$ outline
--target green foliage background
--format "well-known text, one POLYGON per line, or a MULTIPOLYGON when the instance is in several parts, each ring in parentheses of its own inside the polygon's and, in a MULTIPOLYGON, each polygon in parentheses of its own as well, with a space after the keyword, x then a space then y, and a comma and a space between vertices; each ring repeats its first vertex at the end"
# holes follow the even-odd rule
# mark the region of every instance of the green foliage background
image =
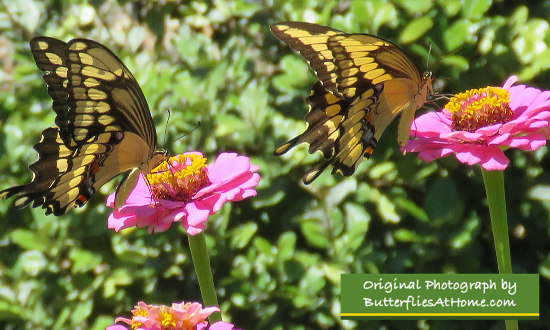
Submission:
MULTIPOLYGON (((110 47, 132 71, 142 87, 154 117, 161 146, 175 153, 199 149, 212 160, 221 151, 235 151, 249 156, 260 168, 262 178, 255 198, 228 205, 209 219, 206 230, 216 285, 224 318, 245 329, 378 328, 420 328, 424 329, 503 328, 503 321, 341 321, 339 317, 339 279, 341 273, 497 273, 497 269, 483 184, 478 166, 468 167, 449 157, 428 164, 418 160, 415 154, 401 155, 395 137, 395 126, 389 127, 370 160, 363 163, 351 178, 324 174, 310 186, 300 185, 300 177, 320 156, 308 154, 304 145, 279 158, 271 154, 275 147, 304 130, 305 99, 315 79, 303 59, 270 35, 269 24, 287 20, 307 20, 346 31, 376 34, 399 43, 421 68, 435 71, 435 89, 446 94, 489 85, 500 86, 509 75, 517 74, 522 82, 550 90, 550 33, 549 29, 550 1, 513 2, 484 0, 418 1, 411 0, 335 1, 126 1, 9 1, 0 4, 0 189, 31 180, 27 166, 37 158, 31 146, 38 141, 41 130, 53 124, 54 116, 44 83, 29 51, 28 42, 35 35, 47 35, 67 41, 77 36, 94 39, 110 47), (165 130, 169 108, 172 114, 165 130)), ((13 210, 7 200, 0 201, 0 325, 7 329, 91 328, 102 329, 120 315, 126 315, 138 300, 158 304, 201 299, 185 236, 179 225, 162 234, 148 235, 144 229, 126 230, 116 234, 106 228, 107 209, 103 199, 118 183, 110 182, 85 206, 61 217, 45 216, 40 209, 13 210)), ((533 153, 506 151, 512 162, 505 173, 514 272, 541 274, 541 321, 521 321, 520 328, 537 329, 550 322, 550 247, 549 243, 550 183, 548 148, 544 147, 533 153)))

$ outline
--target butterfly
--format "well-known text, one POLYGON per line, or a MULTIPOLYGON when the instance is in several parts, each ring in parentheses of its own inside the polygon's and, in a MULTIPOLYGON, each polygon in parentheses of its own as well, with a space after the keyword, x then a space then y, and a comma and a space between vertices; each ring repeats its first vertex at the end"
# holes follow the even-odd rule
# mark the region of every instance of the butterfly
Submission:
POLYGON ((9 188, 0 192, 0 198, 17 195, 13 202, 13 207, 20 208, 32 203, 33 207, 41 206, 47 214, 62 215, 74 206, 83 206, 100 187, 121 173, 130 172, 116 190, 115 208, 123 204, 139 178, 139 173, 149 173, 153 167, 166 158, 166 152, 156 150, 157 137, 155 127, 143 92, 127 67, 106 47, 94 41, 85 39, 74 39, 68 42, 48 37, 35 37, 30 42, 30 48, 38 68, 45 73, 43 77, 48 86, 48 93, 53 101, 53 108, 56 114, 55 125, 45 129, 34 148, 38 153, 38 160, 29 166, 33 176, 30 183, 9 188))
POLYGON ((303 22, 284 22, 271 25, 271 30, 273 34, 303 56, 319 80, 313 87, 306 101, 310 107, 304 121, 309 125, 303 133, 283 144, 274 151, 275 155, 282 155, 300 143, 309 142, 309 154, 320 150, 325 159, 303 176, 303 183, 308 184, 315 180, 329 165, 333 167, 332 174, 339 173, 345 176, 352 175, 363 158, 369 158, 382 134, 392 120, 402 112, 398 129, 398 143, 403 146, 408 140, 411 125, 415 111, 425 103, 428 96, 433 94, 431 73, 427 72, 421 76, 418 69, 407 55, 398 46, 384 39, 369 34, 350 34, 324 26, 303 22))

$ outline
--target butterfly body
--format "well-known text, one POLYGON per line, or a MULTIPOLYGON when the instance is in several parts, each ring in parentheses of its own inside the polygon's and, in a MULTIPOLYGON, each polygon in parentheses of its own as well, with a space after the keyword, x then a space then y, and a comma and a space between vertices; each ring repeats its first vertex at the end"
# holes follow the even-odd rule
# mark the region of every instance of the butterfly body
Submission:
POLYGON ((40 142, 33 147, 38 153, 38 160, 28 167, 34 174, 30 183, 0 191, 0 198, 18 195, 13 202, 14 207, 22 207, 32 203, 33 207, 42 206, 48 214, 61 215, 74 206, 81 206, 104 184, 120 174, 131 171, 119 188, 116 199, 119 207, 123 203, 137 180, 138 173, 147 173, 165 158, 165 152, 156 150, 156 130, 146 100, 135 78, 122 62, 108 49, 95 41, 84 39, 73 39, 67 43, 50 37, 37 37, 30 41, 31 50, 38 67, 44 72, 44 79, 48 85, 48 92, 53 101, 53 108, 56 113, 55 126, 43 130, 40 142))
POLYGON ((319 80, 306 101, 310 107, 305 119, 308 124, 306 131, 275 150, 276 155, 283 154, 299 143, 306 142, 310 144, 310 153, 321 151, 327 160, 305 174, 303 182, 307 184, 316 179, 327 166, 333 166, 333 173, 338 172, 347 176, 353 174, 361 160, 369 157, 385 129, 398 114, 402 113, 398 131, 398 143, 404 145, 407 141, 415 111, 425 103, 428 95, 433 93, 431 86, 431 73, 421 76, 417 68, 405 53, 393 43, 378 37, 366 34, 350 34, 320 25, 302 22, 283 22, 271 26, 272 33, 305 58, 319 80))

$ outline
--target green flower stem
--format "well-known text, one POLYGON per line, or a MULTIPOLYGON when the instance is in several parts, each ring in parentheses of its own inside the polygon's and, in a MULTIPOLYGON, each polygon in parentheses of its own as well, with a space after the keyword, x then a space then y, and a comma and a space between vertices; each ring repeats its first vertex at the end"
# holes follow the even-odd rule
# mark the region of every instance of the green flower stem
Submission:
MULTIPOLYGON (((488 171, 481 169, 485 186, 490 215, 498 268, 500 274, 512 274, 512 268, 509 242, 508 229, 503 172, 501 171, 488 171)), ((505 320, 506 330, 518 330, 518 320, 505 320)))
MULTIPOLYGON (((206 245, 204 234, 201 233, 194 236, 188 235, 189 245, 193 262, 194 264, 196 274, 199 284, 200 290, 203 300, 203 306, 208 307, 219 307, 211 270, 209 257, 206 245)), ((220 312, 214 312, 208 317, 210 324, 222 320, 220 312)))

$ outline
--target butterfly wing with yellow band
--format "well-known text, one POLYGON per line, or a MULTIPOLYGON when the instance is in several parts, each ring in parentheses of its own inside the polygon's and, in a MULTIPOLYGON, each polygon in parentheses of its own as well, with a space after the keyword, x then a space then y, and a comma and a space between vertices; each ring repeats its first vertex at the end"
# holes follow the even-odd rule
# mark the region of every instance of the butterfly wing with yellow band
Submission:
POLYGON ((311 107, 306 118, 308 125, 305 133, 277 148, 275 154, 282 154, 297 144, 303 142, 310 142, 310 152, 321 150, 328 161, 307 173, 303 182, 310 183, 330 164, 334 167, 333 173, 339 172, 345 175, 351 175, 361 160, 369 156, 384 130, 397 114, 403 112, 398 131, 398 140, 400 144, 406 143, 416 108, 423 105, 431 88, 431 76, 420 77, 418 70, 409 58, 400 48, 388 41, 374 36, 363 34, 349 34, 323 26, 302 22, 286 22, 270 26, 276 36, 302 55, 307 60, 323 86, 315 85, 308 101, 311 107), (339 106, 338 117, 339 123, 332 119, 329 125, 336 125, 339 129, 333 129, 329 135, 314 126, 307 116, 324 118, 322 113, 329 117, 334 104, 339 106), (330 94, 333 102, 326 105, 320 97, 318 102, 311 102, 313 95, 330 94), (346 129, 353 129, 349 134, 346 129), (363 148, 362 153, 356 151, 363 148), (318 145, 324 148, 312 147, 318 145), (368 107, 361 110, 361 106, 368 107))
MULTIPOLYGON (((13 187, 0 192, 0 197, 19 195, 14 201, 14 206, 19 208, 31 203, 34 207, 41 206, 49 213, 60 215, 75 206, 82 206, 98 188, 114 177, 131 169, 140 169, 134 173, 147 172, 163 158, 163 153, 156 151, 156 132, 147 103, 140 88, 132 74, 114 54, 99 43, 84 39, 74 39, 67 43, 48 37, 36 37, 29 43, 38 67, 44 72, 44 78, 48 85, 48 92, 53 101, 53 108, 56 113, 55 126, 43 131, 41 141, 34 147, 40 157, 29 167, 33 174, 33 180, 25 185, 13 187)), ((117 194, 117 205, 122 204, 128 195, 117 194)), ((127 192, 132 189, 122 189, 127 192)))
POLYGON ((374 114, 373 110, 376 106, 377 100, 380 94, 382 85, 379 85, 372 89, 365 91, 362 98, 357 98, 353 101, 339 98, 324 89, 319 81, 314 86, 307 100, 309 111, 305 118, 308 125, 306 131, 277 148, 274 153, 280 156, 298 144, 305 142, 309 143, 309 153, 320 151, 326 159, 305 174, 303 178, 304 183, 308 184, 315 180, 328 166, 333 166, 332 174, 339 173, 348 176, 354 172, 362 159, 370 156, 376 144, 373 134, 374 130, 369 123, 363 119, 369 119, 374 114))

